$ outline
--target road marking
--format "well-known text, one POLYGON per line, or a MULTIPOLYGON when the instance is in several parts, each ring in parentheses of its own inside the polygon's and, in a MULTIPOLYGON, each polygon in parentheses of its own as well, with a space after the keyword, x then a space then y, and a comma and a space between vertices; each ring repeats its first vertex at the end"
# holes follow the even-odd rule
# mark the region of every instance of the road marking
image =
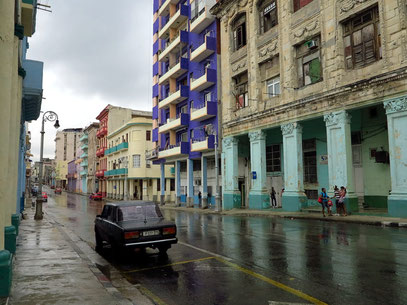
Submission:
POLYGON ((178 262, 173 263, 164 265, 151 267, 139 269, 132 270, 128 271, 124 271, 123 273, 131 273, 143 271, 157 269, 167 267, 184 264, 190 263, 203 261, 213 259, 215 259, 215 257, 211 256, 212 257, 208 257, 196 259, 184 261, 178 262))
POLYGON ((158 305, 168 305, 164 301, 157 296, 148 289, 146 287, 140 286, 139 285, 139 290, 145 295, 149 297, 151 299, 158 305))
POLYGON ((231 262, 218 257, 215 257, 215 259, 240 271, 254 277, 264 281, 272 285, 288 292, 308 301, 314 304, 323 305, 327 305, 327 303, 321 301, 300 291, 285 285, 281 283, 271 279, 265 276, 240 266, 231 262))
POLYGON ((202 252, 212 256, 214 257, 218 257, 223 259, 227 261, 231 261, 231 259, 222 255, 217 254, 207 250, 191 245, 190 244, 179 241, 178 240, 178 244, 180 244, 191 248, 202 252))

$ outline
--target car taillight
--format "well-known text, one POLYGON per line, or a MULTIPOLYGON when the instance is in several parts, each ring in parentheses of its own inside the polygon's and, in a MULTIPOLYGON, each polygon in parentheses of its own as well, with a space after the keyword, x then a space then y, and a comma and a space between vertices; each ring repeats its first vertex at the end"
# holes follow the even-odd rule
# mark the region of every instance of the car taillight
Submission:
POLYGON ((125 232, 124 234, 124 238, 126 239, 130 239, 139 238, 140 234, 139 235, 139 231, 136 231, 132 232, 125 232))
POLYGON ((163 235, 175 234, 176 232, 176 228, 174 227, 166 227, 168 228, 164 228, 163 231, 163 235))

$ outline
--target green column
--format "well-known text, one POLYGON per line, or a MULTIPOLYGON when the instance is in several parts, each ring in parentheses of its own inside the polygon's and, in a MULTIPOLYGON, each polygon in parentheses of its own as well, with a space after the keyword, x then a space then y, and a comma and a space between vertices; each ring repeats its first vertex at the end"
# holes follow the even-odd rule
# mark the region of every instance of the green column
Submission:
POLYGON ((238 140, 234 137, 227 137, 223 139, 223 143, 222 164, 224 164, 225 168, 223 172, 224 173, 223 198, 223 209, 228 210, 241 207, 241 194, 238 187, 238 140))

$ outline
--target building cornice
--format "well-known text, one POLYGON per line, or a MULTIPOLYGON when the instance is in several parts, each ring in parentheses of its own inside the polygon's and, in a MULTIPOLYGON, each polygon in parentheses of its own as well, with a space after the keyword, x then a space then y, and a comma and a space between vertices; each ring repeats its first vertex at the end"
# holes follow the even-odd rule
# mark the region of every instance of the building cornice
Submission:
POLYGON ((281 113, 305 107, 309 104, 316 103, 324 100, 331 99, 346 95, 369 88, 375 87, 382 84, 407 78, 407 68, 405 67, 388 72, 363 80, 349 84, 317 94, 312 95, 307 97, 274 107, 242 117, 239 117, 231 121, 223 123, 223 128, 232 128, 239 125, 254 122, 264 118, 274 116, 281 113))
POLYGON ((146 123, 129 123, 119 128, 119 129, 108 135, 107 136, 108 140, 109 139, 112 137, 113 137, 124 130, 128 129, 128 128, 133 126, 138 125, 152 126, 152 123, 148 123, 144 122, 146 123))

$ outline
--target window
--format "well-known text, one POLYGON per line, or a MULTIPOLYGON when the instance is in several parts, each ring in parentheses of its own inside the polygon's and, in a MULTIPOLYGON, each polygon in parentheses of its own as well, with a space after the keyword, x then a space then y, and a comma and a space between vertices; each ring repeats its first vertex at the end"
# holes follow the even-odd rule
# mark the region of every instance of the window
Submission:
POLYGON ((194 173, 196 171, 201 171, 201 163, 198 159, 197 161, 193 162, 193 169, 194 173))
POLYGON ((377 6, 360 14, 344 23, 344 48, 346 69, 350 69, 362 67, 378 60, 381 58, 381 40, 378 9, 377 6))
POLYGON ((267 146, 266 149, 266 164, 267 172, 280 172, 281 170, 281 157, 280 146, 281 145, 277 144, 275 145, 267 146))
POLYGON ((297 63, 298 73, 299 87, 300 87, 316 83, 322 80, 322 72, 320 52, 320 37, 318 36, 302 44, 297 47, 297 63))
POLYGON ((140 165, 141 160, 140 159, 140 155, 136 154, 138 155, 133 155, 133 168, 140 168, 141 164, 140 165))
POLYGON ((150 141, 151 139, 151 132, 152 131, 148 130, 146 132, 146 141, 150 141))
POLYGON ((180 139, 181 142, 188 142, 188 136, 187 132, 185 132, 181 134, 180 139))
POLYGON ((248 93, 248 79, 247 72, 244 73, 234 78, 235 88, 235 93, 234 93, 236 101, 236 109, 246 108, 249 104, 248 93))
POLYGON ((157 192, 161 191, 161 180, 159 179, 157 179, 157 189, 156 187, 157 191, 157 192))
POLYGON ((232 25, 233 40, 233 44, 234 50, 235 51, 241 48, 246 45, 246 17, 244 13, 236 18, 232 25))
POLYGON ((271 0, 265 0, 260 2, 259 7, 259 11, 260 17, 259 15, 260 27, 260 34, 262 34, 266 32, 276 25, 277 25, 278 21, 277 16, 277 1, 275 0, 269 1, 271 0))
POLYGON ((180 108, 180 113, 188 113, 188 106, 186 105, 180 108))
POLYGON ((280 93, 280 80, 279 76, 277 77, 276 77, 266 81, 267 93, 269 98, 271 97, 278 96, 280 93))
POLYGON ((294 1, 293 5, 294 3, 294 12, 305 6, 314 0, 292 0, 294 1))
POLYGON ((316 146, 316 141, 315 139, 312 139, 308 140, 304 140, 303 143, 303 153, 304 175, 304 182, 307 183, 317 183, 317 167, 316 146))
POLYGON ((208 93, 205 93, 204 99, 205 97, 205 102, 210 102, 212 99, 212 93, 210 92, 206 92, 208 93))

